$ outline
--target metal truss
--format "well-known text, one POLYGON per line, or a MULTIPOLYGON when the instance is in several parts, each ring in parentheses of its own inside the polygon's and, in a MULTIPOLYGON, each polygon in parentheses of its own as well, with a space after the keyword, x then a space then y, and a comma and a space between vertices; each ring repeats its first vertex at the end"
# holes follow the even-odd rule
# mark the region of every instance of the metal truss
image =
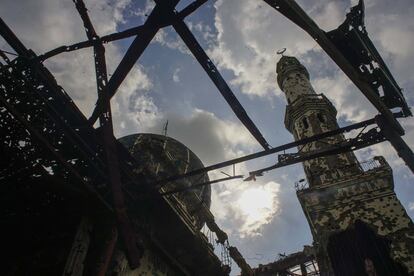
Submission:
MULTIPOLYGON (((161 185, 165 185, 169 182, 215 170, 230 166, 247 161, 278 153, 314 142, 343 133, 346 133, 354 130, 367 128, 369 126, 377 124, 382 120, 380 115, 377 117, 324 133, 282 145, 266 150, 229 160, 208 166, 204 168, 192 171, 185 174, 173 176, 159 181, 155 184, 161 185)), ((332 146, 320 151, 314 151, 303 154, 299 153, 295 154, 281 154, 282 159, 285 159, 277 166, 281 167, 324 156, 336 154, 351 151, 369 146, 384 141, 385 131, 374 128, 376 131, 375 135, 372 129, 366 133, 362 133, 353 139, 348 140, 341 144, 332 144, 332 146)), ((396 118, 403 116, 400 112, 393 115, 396 118)), ((251 173, 251 175, 258 175, 259 171, 251 173)), ((247 180, 251 180, 249 177, 247 180)))
MULTIPOLYGON (((309 33, 348 76, 377 109, 383 117, 386 124, 392 126, 396 135, 387 135, 388 139, 394 140, 393 145, 405 145, 396 148, 399 154, 410 168, 414 171, 414 159, 411 151, 400 136, 405 133, 399 122, 391 115, 390 108, 400 107, 405 116, 410 116, 411 113, 401 91, 381 57, 368 37, 363 24, 364 8, 362 0, 351 11, 347 16, 347 20, 336 30, 327 33, 320 29, 317 25, 294 0, 263 0, 267 3, 309 33), (382 87, 383 95, 379 94, 382 87), (403 149, 406 153, 399 153, 403 149)), ((269 145, 256 126, 252 121, 211 60, 206 54, 184 22, 185 18, 204 4, 207 0, 195 1, 179 12, 174 9, 180 0, 173 0, 161 1, 157 0, 155 7, 144 24, 124 31, 100 37, 96 33, 92 39, 69 46, 62 46, 37 57, 41 61, 60 53, 79 49, 105 43, 116 40, 134 36, 135 38, 106 86, 104 95, 109 99, 113 97, 120 85, 160 28, 170 25, 174 28, 214 83, 233 111, 239 119, 256 139, 265 149, 269 149, 269 145)), ((105 101, 104 97, 98 97, 95 109, 89 121, 92 125, 104 111, 105 101)), ((20 49, 22 45, 13 45, 20 49)))
MULTIPOLYGON (((96 32, 82 0, 73 0, 85 27, 88 40, 71 45, 58 47, 39 56, 26 48, 0 17, 0 34, 19 56, 11 61, 6 54, 0 51, 0 81, 0 136, 3 142, 1 153, 11 160, 9 164, 2 164, 1 179, 16 179, 25 175, 41 175, 50 179, 60 189, 91 199, 102 210, 114 214, 118 222, 120 235, 124 242, 131 267, 136 267, 141 253, 131 229, 131 222, 127 212, 134 198, 128 191, 130 183, 149 193, 171 181, 276 153, 335 135, 375 124, 378 126, 354 138, 320 151, 280 155, 275 165, 250 173, 250 180, 269 170, 315 158, 355 150, 388 140, 414 173, 414 158, 411 150, 401 137, 405 132, 396 118, 412 115, 398 85, 366 33, 363 23, 364 10, 362 1, 348 14, 345 22, 337 29, 328 33, 323 31, 294 0, 263 0, 268 4, 310 34, 354 83, 380 113, 372 119, 298 141, 271 148, 215 66, 184 22, 185 18, 203 5, 208 0, 197 0, 180 11, 174 9, 180 0, 155 0, 156 5, 143 25, 100 37, 96 32), (167 26, 172 26, 210 78, 238 118, 263 148, 263 151, 217 164, 182 175, 178 175, 148 183, 145 178, 134 174, 131 157, 114 138, 110 104, 110 100, 116 93, 121 84, 159 30, 167 26), (94 111, 88 120, 84 116, 42 63, 47 59, 64 52, 74 51, 93 46, 98 98, 94 111), (131 44, 111 77, 107 77, 104 44, 128 37, 135 37, 131 44), (59 172, 63 179, 48 174, 48 170, 59 172), (400 108, 400 113, 393 114, 390 109, 400 108), (99 118, 100 126, 97 130, 93 126, 99 118)), ((211 181, 197 185, 210 185, 218 181, 211 181)))

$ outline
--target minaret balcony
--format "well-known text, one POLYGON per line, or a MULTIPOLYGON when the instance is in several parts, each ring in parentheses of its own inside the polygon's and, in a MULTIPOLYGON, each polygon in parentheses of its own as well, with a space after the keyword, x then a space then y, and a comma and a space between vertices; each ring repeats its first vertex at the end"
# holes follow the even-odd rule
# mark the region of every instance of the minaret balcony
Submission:
POLYGON ((314 112, 318 112, 322 111, 328 113, 333 120, 337 120, 336 119, 337 110, 327 98, 324 94, 306 94, 298 98, 286 106, 285 117, 285 126, 292 134, 294 129, 294 123, 305 115, 314 112))
MULTIPOLYGON (((311 190, 322 189, 332 186, 340 185, 348 183, 354 183, 353 180, 358 179, 358 182, 360 182, 359 180, 367 178, 367 179, 379 174, 388 175, 392 177, 392 169, 386 161, 383 156, 377 156, 372 159, 359 163, 361 171, 357 173, 344 175, 339 179, 333 179, 329 182, 325 182, 323 185, 316 187, 310 188, 307 179, 302 179, 296 182, 295 183, 295 188, 298 195, 306 193, 311 190)), ((318 177, 321 175, 316 175, 313 177, 318 177)), ((327 174, 326 170, 323 174, 327 174)), ((346 169, 345 167, 341 169, 346 169)))

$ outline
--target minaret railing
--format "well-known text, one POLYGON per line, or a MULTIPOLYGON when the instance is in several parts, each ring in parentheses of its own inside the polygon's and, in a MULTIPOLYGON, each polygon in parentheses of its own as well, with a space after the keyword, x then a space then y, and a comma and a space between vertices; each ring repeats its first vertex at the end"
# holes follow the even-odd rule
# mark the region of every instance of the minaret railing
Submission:
MULTIPOLYGON (((384 158, 381 156, 377 156, 373 158, 359 163, 361 170, 362 171, 358 173, 356 172, 347 176, 342 178, 342 180, 352 178, 358 175, 362 176, 365 174, 367 174, 377 170, 391 170, 391 168, 384 158)), ((309 183, 306 179, 302 179, 300 180, 295 182, 294 186, 296 191, 301 191, 305 190, 309 188, 309 183)), ((351 166, 355 166, 355 164, 344 166, 336 169, 347 169, 351 166)), ((318 177, 322 175, 323 174, 327 173, 327 171, 325 171, 319 174, 313 174, 312 177, 318 177)), ((326 183, 327 185, 331 183, 326 183)), ((336 181, 338 180, 334 180, 332 181, 336 181)))

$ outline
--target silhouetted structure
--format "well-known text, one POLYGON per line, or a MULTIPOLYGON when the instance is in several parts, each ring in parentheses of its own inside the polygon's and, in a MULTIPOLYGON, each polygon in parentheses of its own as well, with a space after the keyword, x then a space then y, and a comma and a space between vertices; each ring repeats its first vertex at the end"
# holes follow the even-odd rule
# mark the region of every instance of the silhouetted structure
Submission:
POLYGON ((377 159, 368 170, 356 160, 351 151, 388 140, 410 169, 414 172, 414 155, 401 137, 405 132, 396 118, 412 116, 401 91, 365 31, 363 2, 352 8, 345 22, 336 30, 326 33, 292 0, 264 0, 270 6, 287 17, 311 35, 356 85, 379 112, 375 118, 340 128, 335 122, 335 109, 324 96, 312 94, 306 70, 290 58, 284 57, 279 82, 289 99, 287 126, 294 134, 297 141, 276 147, 270 146, 183 20, 208 0, 197 0, 179 11, 174 10, 180 0, 155 0, 156 5, 143 25, 103 36, 97 34, 82 0, 73 0, 86 30, 87 41, 60 47, 39 55, 26 48, 4 21, 0 18, 0 34, 15 52, 13 60, 7 52, 0 50, 0 155, 0 178, 2 194, 0 215, 3 251, 8 252, 2 260, 2 272, 7 275, 88 275, 160 273, 170 275, 229 275, 231 257, 241 269, 243 275, 253 275, 253 271, 236 248, 229 245, 227 235, 218 226, 209 210, 209 185, 222 181, 244 177, 236 174, 222 179, 209 180, 206 172, 298 147, 302 149, 292 154, 279 154, 276 165, 252 172, 246 180, 254 179, 267 171, 303 161, 310 186, 297 192, 316 240, 314 253, 293 254, 271 266, 275 273, 293 274, 287 266, 297 264, 303 276, 308 272, 305 264, 316 256, 323 274, 334 271, 342 276, 350 263, 359 269, 364 266, 365 271, 382 273, 383 266, 376 261, 382 257, 387 268, 403 273, 406 268, 412 275, 412 225, 394 194, 391 170, 383 159, 377 159), (204 167, 195 155, 181 143, 165 136, 150 134, 125 137, 119 141, 114 138, 110 101, 131 69, 159 30, 167 25, 173 27, 210 78, 237 117, 262 147, 263 151, 204 167), (94 51, 98 100, 90 118, 85 117, 43 64, 45 60, 61 53, 74 51, 91 46, 94 51), (104 44, 129 37, 134 39, 111 77, 107 75, 104 44), (343 264, 344 252, 339 247, 354 252, 357 245, 364 248, 363 255, 355 255, 343 264), (363 128, 356 138, 344 140, 343 133, 363 128), (301 89, 294 82, 296 78, 304 85, 301 89), (217 247, 221 247, 220 258, 214 253, 217 247), (364 237, 369 237, 370 242, 362 243, 364 237), (372 130, 363 131, 373 124, 372 130), (373 252, 372 245, 380 249, 373 252), (361 265, 361 256, 366 257, 361 265))
MULTIPOLYGON (((394 189, 392 170, 383 157, 376 157, 371 161, 359 163, 352 151, 309 160, 303 163, 308 185, 300 187, 296 192, 310 226, 314 241, 314 247, 321 275, 406 275, 414 273, 414 225, 396 196, 394 189)), ((336 119, 336 110, 327 98, 322 94, 316 94, 310 83, 308 70, 295 58, 283 56, 278 63, 277 68, 279 86, 286 96, 288 103, 286 110, 285 124, 287 129, 299 140, 339 128, 336 119)), ((345 143, 345 137, 341 134, 310 143, 300 148, 303 153, 317 150, 331 145, 345 143)))

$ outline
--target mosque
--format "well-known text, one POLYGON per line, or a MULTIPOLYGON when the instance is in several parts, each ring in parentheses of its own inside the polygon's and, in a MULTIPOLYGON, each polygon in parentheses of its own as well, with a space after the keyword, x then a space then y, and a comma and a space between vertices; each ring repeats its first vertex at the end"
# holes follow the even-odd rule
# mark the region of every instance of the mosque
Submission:
MULTIPOLYGON (((159 1, 143 26, 100 37, 95 32, 83 1, 77 0, 75 4, 83 21, 89 40, 69 46, 62 46, 39 56, 25 46, 0 17, 0 34, 16 53, 13 60, 0 49, 0 157, 0 181, 2 189, 0 208, 1 243, 4 254, 1 259, 2 275, 81 276, 123 275, 127 276, 160 275, 228 276, 237 264, 242 276, 399 276, 414 276, 414 225, 395 193, 392 169, 382 156, 363 161, 358 160, 352 150, 304 159, 302 163, 306 178, 295 184, 297 196, 313 237, 313 245, 304 245, 303 251, 290 253, 273 262, 252 268, 216 222, 211 211, 211 185, 222 180, 210 180, 206 168, 196 154, 180 142, 166 135, 139 133, 116 139, 113 134, 110 99, 146 46, 161 27, 173 25, 241 121, 266 150, 252 155, 253 159, 272 150, 185 24, 183 19, 207 1, 196 1, 179 12, 174 9, 179 0, 159 1), (48 58, 60 53, 78 50, 93 46, 97 78, 98 101, 91 118, 86 118, 42 62, 48 58), (108 83, 103 43, 133 36, 137 36, 108 83), (99 127, 94 125, 99 117, 99 127)), ((277 83, 286 96, 285 125, 296 141, 310 140, 297 148, 304 155, 344 144, 347 140, 342 132, 317 140, 313 138, 339 129, 336 109, 325 95, 317 93, 312 87, 308 70, 295 57, 282 56, 277 64, 277 83)), ((363 0, 359 2, 338 30, 330 34, 331 40, 340 44, 335 54, 350 55, 356 65, 361 60, 371 62, 368 52, 355 51, 362 42, 358 41, 345 45, 340 32, 359 31, 344 24, 363 24, 363 0)), ((304 26, 310 21, 291 1, 264 1, 304 26)), ((383 96, 387 111, 398 106, 409 116, 410 112, 402 94, 388 92, 383 96)), ((414 160, 411 150, 407 150, 397 134, 381 129, 393 137, 382 137, 393 143, 407 164, 414 160)), ((386 71, 376 76, 375 85, 384 80, 391 84, 386 71)), ((220 168, 234 163, 224 162, 210 166, 209 170, 220 168)), ((229 175, 225 180, 241 177, 229 175)), ((248 157, 241 157, 236 160, 241 162, 248 157)))

